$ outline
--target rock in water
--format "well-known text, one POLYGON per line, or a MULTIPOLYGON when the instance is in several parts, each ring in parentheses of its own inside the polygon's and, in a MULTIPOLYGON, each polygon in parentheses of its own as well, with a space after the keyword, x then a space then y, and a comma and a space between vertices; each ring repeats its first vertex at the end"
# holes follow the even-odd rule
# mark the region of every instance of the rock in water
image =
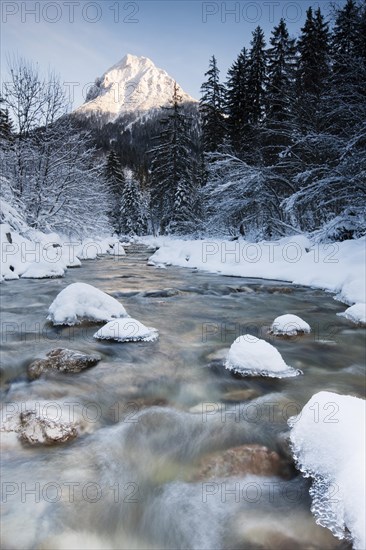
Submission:
POLYGON ((29 379, 34 380, 40 377, 44 373, 58 371, 58 372, 73 373, 78 373, 87 368, 94 366, 102 359, 98 354, 90 355, 84 354, 78 351, 60 348, 57 348, 48 352, 45 358, 34 361, 27 369, 29 379))
POLYGON ((272 324, 269 332, 278 335, 295 336, 299 334, 310 333, 311 331, 309 324, 299 317, 295 315, 291 314, 286 314, 278 317, 274 320, 272 324))
POLYGON ((286 364, 281 355, 276 348, 264 340, 260 339, 248 334, 237 338, 231 346, 225 364, 225 368, 237 374, 244 376, 261 376, 275 378, 283 378, 297 376, 302 372, 294 369, 286 364))
POLYGON ((198 472, 194 476, 193 481, 200 481, 214 478, 241 477, 249 474, 263 476, 279 476, 286 479, 291 478, 291 468, 289 464, 275 452, 268 449, 267 447, 256 444, 248 444, 226 450, 219 453, 214 453, 207 455, 201 460, 198 472))
POLYGON ((86 283, 73 283, 61 291, 54 300, 49 308, 48 320, 52 321, 54 325, 72 325, 79 324, 84 320, 96 322, 101 321, 109 321, 114 318, 129 317, 122 304, 115 299, 104 292, 86 283))
POLYGON ((139 341, 148 342, 152 342, 158 339, 158 332, 155 328, 147 327, 137 320, 130 318, 125 319, 117 319, 109 322, 94 334, 94 338, 101 339, 114 340, 120 342, 135 342, 139 341))
POLYGON ((77 431, 73 424, 65 422, 58 422, 50 419, 45 416, 38 414, 34 411, 23 411, 20 416, 20 420, 19 437, 22 442, 32 445, 50 445, 64 443, 77 437, 77 431))

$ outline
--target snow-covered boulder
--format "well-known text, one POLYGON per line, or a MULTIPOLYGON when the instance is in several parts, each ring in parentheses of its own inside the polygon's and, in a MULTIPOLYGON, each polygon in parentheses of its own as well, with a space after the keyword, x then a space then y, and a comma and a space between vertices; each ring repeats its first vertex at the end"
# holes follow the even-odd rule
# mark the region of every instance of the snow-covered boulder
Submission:
POLYGON ((96 259, 100 255, 106 252, 102 247, 100 242, 95 239, 86 238, 75 248, 75 252, 77 257, 81 260, 92 260, 96 259))
POLYGON ((339 395, 331 392, 319 392, 312 397, 297 416, 290 418, 288 422, 291 428, 290 438, 294 457, 298 467, 305 476, 313 478, 313 485, 310 492, 312 497, 312 511, 319 524, 330 529, 335 536, 341 539, 348 539, 350 533, 353 543, 353 548, 361 550, 366 549, 366 493, 365 464, 366 404, 365 400, 350 396, 339 395))
POLYGON ((155 328, 147 327, 137 320, 132 318, 120 319, 111 321, 97 331, 93 336, 97 339, 103 339, 114 340, 120 342, 134 342, 139 341, 150 342, 155 341, 158 337, 158 332, 155 328))
POLYGON ((349 320, 353 322, 361 325, 365 325, 366 323, 366 303, 357 303, 352 306, 351 306, 345 310, 347 311, 337 314, 340 316, 342 316, 349 320))
POLYGON ((73 283, 61 291, 54 300, 49 308, 48 320, 52 321, 54 325, 73 325, 78 324, 84 320, 96 322, 101 321, 109 321, 114 318, 129 317, 122 304, 115 299, 104 292, 86 283, 73 283))
POLYGON ((66 266, 71 268, 76 267, 81 267, 81 262, 76 253, 76 247, 75 243, 69 242, 64 242, 62 245, 62 258, 66 266))
POLYGON ((52 263, 45 261, 41 261, 37 262, 34 262, 29 265, 25 271, 21 276, 23 278, 41 279, 46 278, 56 278, 63 277, 65 274, 66 268, 63 262, 58 262, 52 263))
POLYGON ((285 314, 276 318, 271 325, 270 332, 276 335, 281 335, 294 336, 298 334, 310 333, 311 331, 310 325, 298 316, 291 314, 285 314))
POLYGON ((113 256, 122 256, 126 255, 126 253, 123 246, 122 245, 119 241, 109 245, 108 254, 109 254, 113 256))
POLYGON ((261 376, 275 378, 295 377, 302 372, 294 369, 286 364, 281 355, 276 348, 267 342, 248 334, 237 338, 231 346, 225 364, 226 369, 244 376, 261 376))

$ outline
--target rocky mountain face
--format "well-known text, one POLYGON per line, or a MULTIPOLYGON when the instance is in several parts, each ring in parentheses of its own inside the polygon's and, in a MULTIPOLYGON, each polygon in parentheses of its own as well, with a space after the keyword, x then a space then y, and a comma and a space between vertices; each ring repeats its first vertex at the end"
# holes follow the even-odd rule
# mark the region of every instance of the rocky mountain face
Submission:
MULTIPOLYGON (((159 111, 162 106, 168 105, 172 97, 175 80, 168 75, 166 71, 155 66, 153 62, 147 57, 139 57, 127 54, 117 63, 110 68, 100 77, 96 79, 94 86, 90 89, 84 104, 74 111, 75 116, 95 119, 101 125, 116 121, 122 118, 130 123, 152 116, 159 111)), ((198 102, 178 86, 180 94, 184 103, 194 104, 198 102)))

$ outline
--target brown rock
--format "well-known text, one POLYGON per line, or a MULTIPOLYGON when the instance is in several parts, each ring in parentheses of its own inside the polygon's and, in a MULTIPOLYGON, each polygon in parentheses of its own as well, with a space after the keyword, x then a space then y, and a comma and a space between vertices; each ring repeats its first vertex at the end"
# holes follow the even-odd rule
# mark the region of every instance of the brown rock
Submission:
POLYGON ((40 377, 44 373, 55 371, 70 373, 78 373, 85 369, 95 365, 102 359, 98 354, 90 355, 84 354, 78 351, 65 349, 61 348, 57 348, 48 352, 45 358, 34 361, 27 369, 29 379, 34 380, 40 377))
POLYGON ((287 462, 283 459, 274 451, 269 450, 267 447, 256 444, 248 444, 226 450, 222 452, 209 454, 202 458, 197 471, 192 481, 200 481, 214 478, 231 477, 240 477, 248 474, 266 476, 279 476, 286 479, 291 478, 291 469, 287 462))

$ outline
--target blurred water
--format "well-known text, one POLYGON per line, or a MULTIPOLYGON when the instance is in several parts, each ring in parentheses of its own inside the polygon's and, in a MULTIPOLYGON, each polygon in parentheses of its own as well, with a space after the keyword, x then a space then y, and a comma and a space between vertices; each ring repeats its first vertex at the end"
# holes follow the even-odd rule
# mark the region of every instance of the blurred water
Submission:
POLYGON ((279 449, 279 434, 286 429, 286 418, 298 412, 309 397, 321 389, 364 397, 364 330, 335 315, 345 307, 324 292, 273 281, 249 280, 169 267, 165 270, 147 266, 148 250, 135 248, 125 257, 84 262, 81 268, 69 269, 65 278, 45 281, 23 280, 2 284, 2 380, 3 414, 8 414, 26 402, 38 403, 38 407, 59 407, 82 426, 83 435, 65 447, 25 448, 14 438, 2 433, 3 469, 2 527, 3 549, 37 548, 193 548, 197 549, 244 548, 339 548, 343 545, 312 520, 306 484, 300 479, 242 478, 201 483, 189 481, 199 458, 208 452, 247 442, 264 444, 273 449, 279 449), (159 330, 158 342, 121 344, 93 339, 97 324, 66 328, 52 327, 46 320, 48 306, 62 288, 75 281, 87 282, 121 300, 131 316, 159 330), (220 359, 236 337, 245 332, 266 338, 277 346, 287 364, 303 370, 304 376, 286 380, 236 379, 222 368, 220 359), (54 374, 30 383, 25 379, 28 362, 58 346, 101 354, 102 360, 97 366, 77 375, 54 374), (294 313, 304 318, 312 327, 312 334, 292 339, 271 338, 266 331, 275 317, 284 313, 294 313), (297 499, 286 498, 288 487, 301 488, 297 499), (254 401, 246 401, 237 390, 253 390, 254 401))

